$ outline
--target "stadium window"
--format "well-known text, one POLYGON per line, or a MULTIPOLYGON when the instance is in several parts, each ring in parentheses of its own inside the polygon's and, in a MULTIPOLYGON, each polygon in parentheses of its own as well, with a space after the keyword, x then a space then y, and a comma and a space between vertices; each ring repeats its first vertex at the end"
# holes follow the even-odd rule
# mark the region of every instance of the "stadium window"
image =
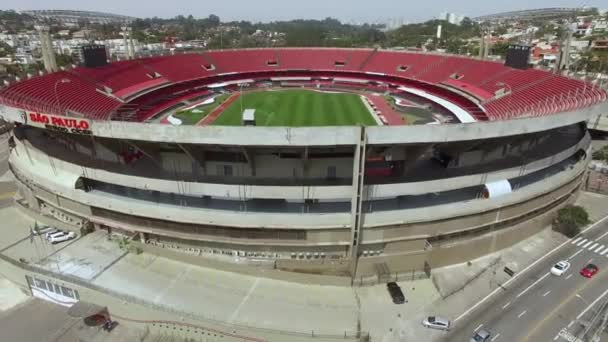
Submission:
POLYGON ((405 72, 405 71, 409 70, 410 67, 406 65, 400 65, 397 67, 397 71, 401 72, 405 72))
POLYGON ((211 71, 215 70, 215 65, 213 64, 205 64, 201 66, 207 71, 211 71))
POLYGON ((34 283, 36 288, 47 290, 46 285, 46 283, 42 280, 35 278, 34 279, 34 283))
POLYGON ((335 61, 334 64, 337 67, 343 67, 347 64, 343 61, 335 61))
POLYGON ((74 295, 73 290, 63 286, 61 287, 63 295, 71 298, 75 298, 74 295))
POLYGON ((278 66, 278 62, 275 60, 270 60, 266 62, 267 66, 278 66))
POLYGON ((232 176, 233 174, 233 170, 231 165, 224 165, 223 168, 223 175, 226 176, 232 176))
POLYGON ((337 178, 336 166, 329 166, 327 169, 327 178, 329 179, 333 179, 337 178))
POLYGON ((451 74, 451 78, 457 80, 459 80, 463 78, 464 76, 464 75, 456 73, 452 75, 451 74))

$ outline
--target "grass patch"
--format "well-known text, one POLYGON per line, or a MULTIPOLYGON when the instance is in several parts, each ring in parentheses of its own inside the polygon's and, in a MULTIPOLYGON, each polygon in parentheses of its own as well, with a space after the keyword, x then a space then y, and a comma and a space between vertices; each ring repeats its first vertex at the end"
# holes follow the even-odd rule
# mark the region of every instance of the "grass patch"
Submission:
POLYGON ((241 98, 236 99, 211 125, 241 126, 242 110, 252 108, 256 110, 256 125, 261 126, 286 126, 291 127, 314 126, 345 126, 352 125, 375 126, 376 122, 363 103, 359 95, 344 93, 321 93, 314 90, 297 90, 263 91, 244 93, 241 98))
POLYGON ((228 98, 231 94, 222 94, 215 97, 215 101, 209 104, 200 106, 189 110, 179 111, 173 116, 181 120, 183 124, 188 125, 194 125, 205 117, 228 98))

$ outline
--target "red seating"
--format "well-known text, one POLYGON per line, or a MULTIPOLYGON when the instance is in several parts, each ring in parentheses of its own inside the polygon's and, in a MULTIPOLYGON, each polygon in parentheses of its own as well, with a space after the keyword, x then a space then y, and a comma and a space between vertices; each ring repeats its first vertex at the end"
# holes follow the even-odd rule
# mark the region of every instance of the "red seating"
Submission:
POLYGON ((149 67, 145 58, 140 60, 122 61, 95 68, 88 68, 80 67, 73 70, 74 73, 95 81, 100 84, 110 88, 114 93, 126 88, 132 87, 155 78, 155 70, 149 67))
POLYGON ((96 86, 68 72, 61 71, 17 83, 0 91, 0 102, 19 107, 29 110, 52 114, 64 115, 68 111, 76 113, 95 119, 107 119, 112 112, 122 104, 113 98, 102 94, 96 86))
MULTIPOLYGON (((25 109, 53 113, 71 111, 96 119, 107 119, 114 113, 128 114, 128 119, 145 120, 178 101, 205 92, 207 84, 246 78, 263 81, 276 76, 303 77, 354 78, 398 86, 403 85, 421 89, 459 105, 480 120, 493 120, 515 117, 519 115, 543 115, 591 105, 606 98, 606 92, 583 82, 559 76, 538 69, 522 70, 512 69, 498 63, 447 55, 361 49, 317 48, 280 48, 208 51, 203 53, 156 57, 113 63, 99 68, 77 68, 68 72, 63 71, 19 82, 0 91, 0 102, 25 109), (485 112, 474 102, 453 91, 437 86, 443 84, 449 84, 460 89, 472 90, 478 94, 485 112), (125 104, 104 93, 104 87, 112 88, 112 95, 125 99, 125 104)), ((356 83, 341 82, 344 87, 360 87, 356 83)), ((360 88, 377 87, 371 83, 360 88)), ((379 93, 386 89, 378 86, 379 93)))

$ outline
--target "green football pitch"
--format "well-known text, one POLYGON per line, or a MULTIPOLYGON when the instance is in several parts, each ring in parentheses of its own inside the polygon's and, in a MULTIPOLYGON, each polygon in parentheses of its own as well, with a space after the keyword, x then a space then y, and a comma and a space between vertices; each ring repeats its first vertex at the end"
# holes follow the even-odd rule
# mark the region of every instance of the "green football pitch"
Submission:
POLYGON ((375 126, 376 122, 363 102, 360 96, 356 94, 340 93, 328 93, 309 90, 288 90, 270 91, 245 92, 238 98, 214 121, 211 125, 242 126, 242 109, 255 109, 256 126, 287 126, 291 127, 314 126, 345 126, 352 125, 375 126))

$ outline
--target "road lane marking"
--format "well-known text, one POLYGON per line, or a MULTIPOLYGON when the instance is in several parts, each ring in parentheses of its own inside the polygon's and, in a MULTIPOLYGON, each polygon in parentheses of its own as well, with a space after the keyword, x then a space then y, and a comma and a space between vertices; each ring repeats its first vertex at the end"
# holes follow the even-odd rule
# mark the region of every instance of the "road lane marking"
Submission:
POLYGON ((558 333, 554 338, 553 340, 555 341, 560 338, 560 333, 558 333))
POLYGON ((550 289, 549 291, 548 291, 542 295, 544 297, 548 295, 551 291, 550 289))
POLYGON ((584 239, 575 245, 580 246, 588 241, 587 239, 584 239))
POLYGON ((584 309, 576 318, 576 320, 580 320, 581 317, 599 301, 607 294, 608 294, 608 290, 606 290, 597 298, 584 309))
POLYGON ((594 260, 594 258, 590 258, 592 259, 589 259, 587 263, 592 263, 594 260))
POLYGON ((598 254, 603 255, 608 252, 608 248, 605 249, 605 250, 598 254))
POLYGON ((583 249, 579 250, 573 254, 567 259, 570 260, 580 253, 584 251, 582 250, 583 249))
POLYGON ((596 242, 597 243, 595 243, 588 248, 588 250, 592 250, 597 246, 600 244, 596 242))
POLYGON ((501 334, 499 333, 495 335, 491 340, 492 341, 496 340, 501 334))
POLYGON ((503 310, 508 307, 511 303, 512 302, 509 302, 505 304, 502 308, 503 310))
MULTIPOLYGON (((593 284, 597 284, 599 278, 601 285, 601 281, 605 281, 606 273, 602 273, 599 277, 595 277, 583 283, 583 285, 573 289, 567 297, 559 301, 559 305, 555 307, 549 312, 544 314, 541 320, 537 321, 533 327, 528 329, 527 334, 518 341, 525 342, 529 341, 531 337, 535 335, 539 329, 547 323, 547 321, 554 319, 555 317, 565 305, 567 305, 575 298, 578 293, 582 293, 585 289, 593 284)), ((608 293, 608 290, 601 295, 601 297, 596 299, 591 305, 595 304, 599 300, 606 294, 608 293)), ((565 328, 559 333, 563 335, 562 331, 568 332, 565 328)), ((584 309, 588 311, 588 308, 584 309)), ((577 320, 580 318, 576 318, 577 320)))
POLYGON ((570 328, 574 323, 574 321, 572 321, 568 324, 567 328, 570 328))
POLYGON ((484 324, 480 324, 477 328, 474 329, 474 332, 477 332, 483 325, 484 324))
POLYGON ((594 252, 599 254, 599 252, 603 250, 605 247, 605 245, 601 245, 601 246, 597 248, 594 252))
POLYGON ((565 279, 568 279, 573 276, 573 274, 569 274, 565 279))
POLYGON ((518 298, 524 294, 534 286, 544 279, 545 278, 551 274, 548 272, 540 278, 525 289, 516 296, 516 298, 518 298))
POLYGON ((608 235, 608 232, 605 233, 601 235, 601 236, 594 240, 597 241, 601 239, 607 235, 608 235))
POLYGON ((524 315, 526 314, 527 310, 525 310, 521 312, 518 316, 518 318, 520 318, 524 315))
MULTIPOLYGON (((483 304, 489 299, 500 291, 504 291, 509 284, 517 279, 523 274, 539 263, 544 260, 555 252, 562 248, 570 242, 570 240, 565 241, 537 259, 522 270, 506 281, 502 286, 498 287, 472 306, 465 311, 459 316, 454 319, 453 322, 460 320, 478 307, 483 304)), ((608 215, 593 223, 588 227, 582 230, 579 236, 597 227, 606 220, 608 219, 608 215)))
POLYGON ((570 243, 575 244, 578 242, 583 238, 581 237, 579 237, 577 238, 570 243))
POLYGON ((593 241, 589 241, 583 245, 582 248, 587 248, 591 243, 592 245, 593 241))

